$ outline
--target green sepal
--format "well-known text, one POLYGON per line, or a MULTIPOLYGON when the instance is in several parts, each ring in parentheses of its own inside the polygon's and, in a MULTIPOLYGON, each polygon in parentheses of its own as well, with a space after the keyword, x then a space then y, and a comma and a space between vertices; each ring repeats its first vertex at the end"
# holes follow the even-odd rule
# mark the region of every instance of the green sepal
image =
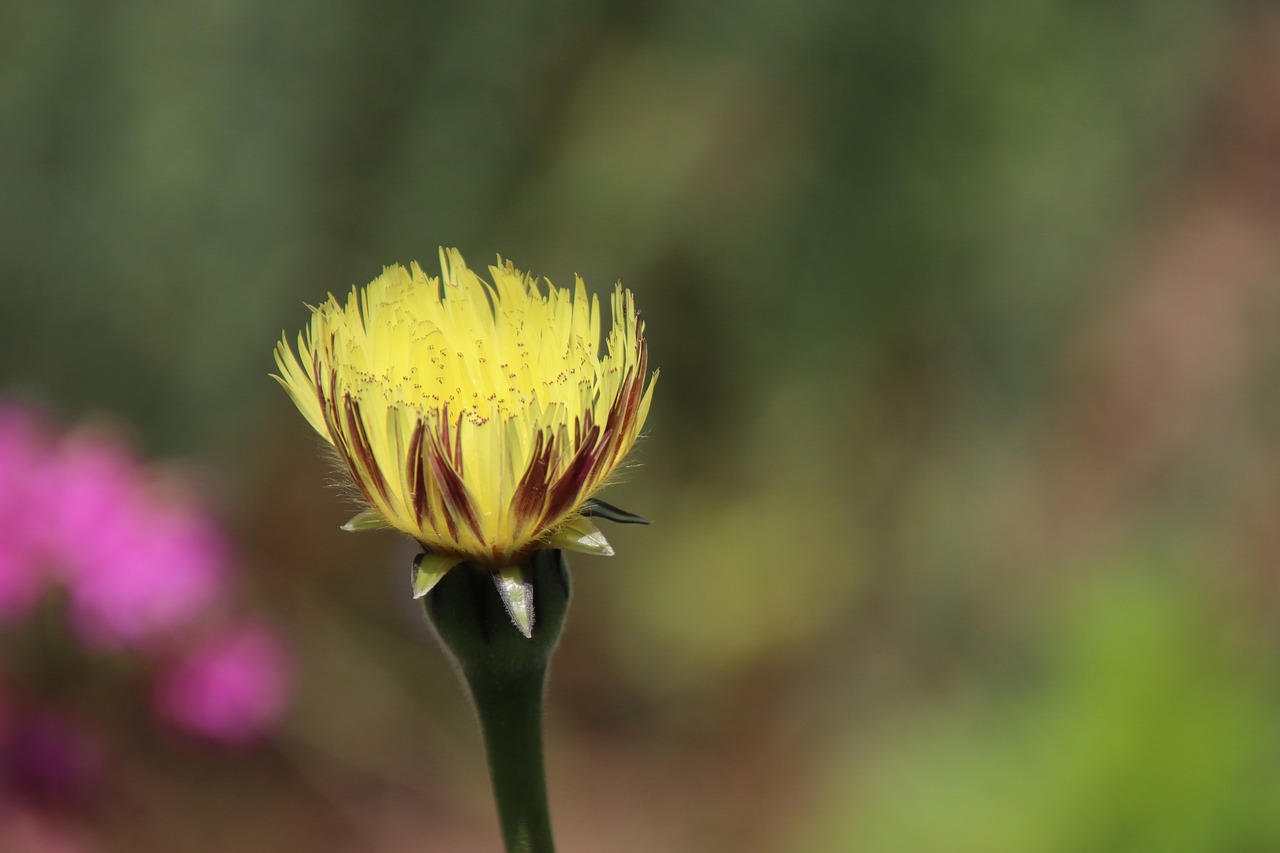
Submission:
POLYGON ((462 562, 465 558, 452 555, 435 554, 423 552, 416 557, 412 566, 411 577, 412 594, 414 599, 419 599, 425 596, 444 576, 452 568, 462 562))
POLYGON ((343 525, 340 529, 350 532, 360 532, 374 530, 390 529, 391 526, 376 509, 370 508, 360 512, 343 525))
POLYGON ((618 523, 647 525, 651 523, 649 520, 621 509, 598 499, 592 498, 584 503, 581 514, 586 517, 600 517, 618 523))
POLYGON ((589 518, 579 517, 563 525, 544 541, 547 546, 558 549, 603 556, 614 556, 614 551, 602 533, 589 518))
POLYGON ((494 573, 493 578, 503 605, 512 622, 527 639, 532 637, 534 618, 533 586, 527 579, 524 571, 519 565, 502 569, 494 573))

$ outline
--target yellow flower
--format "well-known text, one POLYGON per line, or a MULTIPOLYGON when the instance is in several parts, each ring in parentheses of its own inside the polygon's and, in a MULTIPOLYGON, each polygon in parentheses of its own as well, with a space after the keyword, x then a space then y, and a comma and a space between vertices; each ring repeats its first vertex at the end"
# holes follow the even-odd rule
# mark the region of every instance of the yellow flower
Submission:
POLYGON ((603 354, 599 351, 601 327, 599 299, 588 296, 580 277, 572 294, 519 271, 509 262, 489 267, 492 283, 482 280, 453 249, 440 251, 442 278, 427 277, 418 265, 389 267, 363 289, 353 288, 343 305, 333 296, 313 311, 310 324, 297 338, 297 357, 285 337, 276 347, 277 378, 315 430, 332 445, 370 509, 348 522, 348 530, 389 525, 418 539, 427 549, 415 575, 415 594, 422 595, 452 566, 469 559, 499 571, 519 563, 533 549, 548 547, 612 554, 610 547, 582 511, 634 444, 649 410, 653 381, 646 382, 647 346, 632 294, 618 285, 611 296, 612 324, 603 354))

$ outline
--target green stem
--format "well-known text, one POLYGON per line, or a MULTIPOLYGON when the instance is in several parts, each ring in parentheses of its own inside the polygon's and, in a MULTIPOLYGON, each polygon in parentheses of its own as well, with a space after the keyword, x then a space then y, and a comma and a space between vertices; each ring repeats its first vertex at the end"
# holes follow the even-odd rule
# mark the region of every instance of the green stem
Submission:
POLYGON ((569 600, 568 568, 560 550, 535 551, 522 565, 537 607, 531 638, 526 638, 508 617, 489 570, 467 562, 449 571, 425 598, 427 616, 457 664, 469 688, 482 729, 499 820, 508 853, 554 853, 542 751, 542 719, 543 695, 549 664, 562 627, 569 600))
POLYGON ((541 721, 543 679, 531 678, 520 682, 502 685, 470 683, 482 728, 495 799, 507 849, 511 853, 551 853, 554 849, 546 791, 542 750, 541 721))

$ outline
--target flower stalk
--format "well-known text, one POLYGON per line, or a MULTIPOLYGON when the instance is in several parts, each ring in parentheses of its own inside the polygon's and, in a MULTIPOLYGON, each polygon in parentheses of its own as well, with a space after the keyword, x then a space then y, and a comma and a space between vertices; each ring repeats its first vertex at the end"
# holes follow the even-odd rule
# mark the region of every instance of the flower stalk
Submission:
POLYGON ((610 327, 604 339, 600 303, 576 276, 573 289, 557 288, 499 259, 486 280, 468 267, 459 252, 441 249, 441 276, 427 276, 418 265, 388 267, 364 288, 352 288, 344 301, 333 296, 317 307, 294 345, 284 336, 275 350, 279 381, 312 427, 329 444, 365 505, 343 528, 350 531, 397 529, 423 546, 411 569, 410 586, 468 685, 481 725, 507 853, 553 852, 542 755, 543 690, 570 596, 564 550, 609 557, 615 553, 594 519, 641 525, 647 521, 595 498, 637 441, 648 413, 657 372, 649 375, 644 326, 631 292, 616 284, 609 298, 610 327))
POLYGON ((481 726, 497 810, 507 853, 553 853, 554 847, 546 791, 542 743, 542 716, 544 689, 552 654, 560 637, 570 597, 569 574, 563 552, 553 549, 534 550, 520 566, 530 596, 538 602, 538 616, 528 635, 512 614, 508 602, 500 593, 503 577, 482 566, 468 562, 447 573, 424 598, 426 615, 466 681, 481 726))

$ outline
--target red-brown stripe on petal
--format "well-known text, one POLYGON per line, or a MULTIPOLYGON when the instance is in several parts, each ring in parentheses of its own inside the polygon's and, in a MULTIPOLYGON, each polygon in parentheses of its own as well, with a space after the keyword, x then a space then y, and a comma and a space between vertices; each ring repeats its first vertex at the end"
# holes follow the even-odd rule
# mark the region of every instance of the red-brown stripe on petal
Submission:
POLYGON ((373 498, 362 479, 358 476, 359 470, 356 464, 355 455, 351 445, 351 438, 343 427, 343 413, 340 407, 340 397, 337 390, 337 373, 332 371, 329 375, 329 392, 324 399, 325 404, 324 409, 326 425, 335 448, 339 453, 362 494, 372 503, 373 498))
POLYGON ((518 526, 525 524, 534 525, 541 519, 546 500, 548 486, 547 477, 553 441, 540 430, 535 439, 531 461, 522 475, 513 495, 512 505, 518 526))
POLYGON ((556 519, 570 509, 581 495, 585 483, 599 452, 599 428, 594 426, 585 438, 584 442, 550 490, 544 513, 540 521, 544 522, 556 519))
POLYGON ((585 478, 586 483, 597 481, 603 477, 604 473, 612 468, 615 460, 619 453, 622 443, 620 433, 605 432, 599 443, 599 448, 590 469, 585 478))
POLYGON ((457 525, 454 516, 464 521, 477 538, 483 540, 476 506, 474 500, 465 484, 447 460, 446 453, 433 436, 428 449, 428 459, 445 504, 446 518, 453 540, 457 540, 457 525))
POLYGON ((340 460, 350 473, 352 481, 364 497, 372 504, 374 500, 362 478, 357 475, 358 470, 346 435, 342 429, 339 411, 336 402, 336 374, 330 374, 329 381, 330 391, 328 395, 321 395, 322 411, 330 437, 332 445, 340 460))
POLYGON ((410 489, 410 501, 420 526, 430 526, 430 507, 429 496, 424 474, 423 447, 426 424, 419 420, 414 429, 407 448, 406 471, 406 480, 410 489))
POLYGON ((453 464, 459 477, 465 477, 464 464, 464 458, 461 445, 463 415, 460 414, 455 425, 454 435, 453 458, 453 464))
MULTIPOLYGON (((326 424, 332 437, 340 436, 340 418, 336 403, 337 397, 337 373, 331 371, 328 375, 329 383, 328 394, 321 393, 326 419, 326 424)), ((319 386, 320 380, 318 373, 316 382, 319 386)))
POLYGON ((552 497, 549 501, 544 523, 549 523, 564 516, 583 499, 592 480, 591 471, 596 468, 602 452, 600 447, 586 454, 581 465, 572 472, 567 472, 557 483, 552 492, 552 497))
POLYGON ((620 387, 617 395, 610 406, 604 425, 606 431, 612 431, 616 433, 622 421, 631 396, 631 390, 635 377, 635 372, 629 370, 620 387))
POLYGON ((374 501, 373 497, 360 477, 355 475, 355 463, 345 441, 340 434, 335 434, 335 439, 332 445, 340 460, 350 473, 352 481, 360 492, 371 505, 374 501))
MULTIPOLYGON (((613 443, 606 456, 605 466, 612 467, 619 461, 625 449, 626 437, 632 434, 640 412, 640 406, 643 399, 644 386, 647 367, 647 347, 641 339, 640 346, 640 358, 635 372, 630 374, 622 392, 619 396, 619 402, 623 402, 623 406, 619 411, 617 428, 612 437, 613 443)), ((611 408, 609 421, 612 426, 614 412, 611 408)))
POLYGON ((388 486, 375 458, 361 417, 359 405, 348 392, 343 399, 355 456, 360 462, 365 475, 372 483, 386 504, 391 502, 388 486))
MULTIPOLYGON (((447 495, 445 495, 441 479, 440 469, 444 463, 435 456, 430 445, 426 445, 424 449, 424 455, 433 472, 433 476, 437 484, 441 486, 442 496, 444 505, 443 509, 444 521, 448 530, 450 539, 456 543, 459 538, 459 529, 457 521, 450 509, 447 495)), ((432 519, 432 528, 437 530, 438 526, 435 519, 432 519)))
POLYGON ((640 352, 635 375, 635 386, 633 390, 633 398, 629 407, 633 419, 638 417, 640 404, 643 398, 648 361, 648 352, 647 343, 641 338, 639 347, 640 352))
POLYGON ((449 407, 447 402, 440 409, 436 411, 436 433, 440 444, 446 453, 451 449, 449 407))
POLYGON ((629 402, 633 396, 631 392, 634 385, 638 383, 637 374, 629 372, 610 408, 605 420, 603 434, 599 442, 601 449, 599 464, 601 468, 612 465, 615 461, 621 446, 621 439, 629 422, 629 402))

